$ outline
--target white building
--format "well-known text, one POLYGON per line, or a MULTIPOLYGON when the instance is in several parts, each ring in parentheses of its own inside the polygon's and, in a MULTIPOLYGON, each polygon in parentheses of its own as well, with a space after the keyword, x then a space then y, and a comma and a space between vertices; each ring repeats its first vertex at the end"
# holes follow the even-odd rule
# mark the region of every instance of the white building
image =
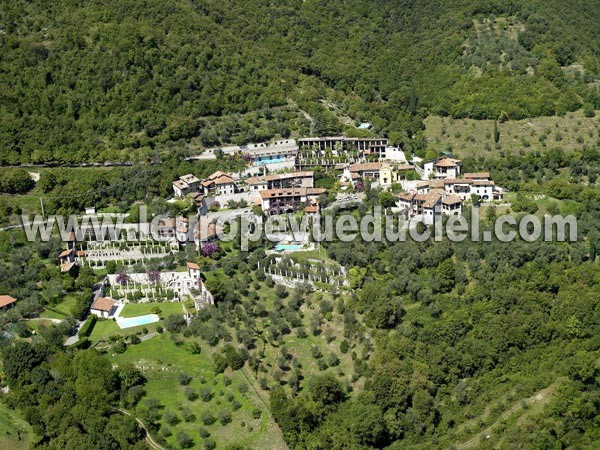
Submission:
POLYGON ((237 190, 236 180, 229 175, 221 171, 217 171, 211 175, 201 183, 202 186, 206 195, 210 194, 215 195, 225 195, 234 194, 237 190))
POLYGON ((423 167, 424 173, 424 178, 428 179, 431 178, 456 178, 461 174, 460 169, 461 161, 453 158, 444 157, 442 158, 426 162, 425 162, 423 167))
POLYGON ((116 303, 113 299, 106 297, 98 297, 93 303, 90 308, 90 313, 102 318, 108 318, 113 315, 116 309, 116 303))
POLYGON ((178 180, 175 180, 172 184, 174 193, 176 197, 183 198, 189 193, 198 192, 200 185, 200 181, 197 177, 192 174, 182 175, 178 180))
POLYGON ((250 191, 260 191, 270 189, 276 189, 300 187, 310 188, 314 187, 314 172, 310 171, 300 171, 296 172, 292 172, 259 176, 246 179, 245 182, 250 191))
POLYGON ((424 181, 417 184, 416 193, 425 194, 435 189, 443 189, 446 193, 456 195, 463 201, 470 200, 472 195, 478 195, 484 201, 497 200, 502 198, 502 191, 495 185, 494 181, 487 179, 461 178, 460 179, 452 178, 446 179, 433 179, 428 181, 424 181))
POLYGON ((442 214, 448 215, 461 213, 461 199, 458 197, 437 189, 426 194, 418 193, 402 193, 398 195, 398 206, 408 219, 418 216, 422 216, 424 225, 432 225, 441 218, 442 214))

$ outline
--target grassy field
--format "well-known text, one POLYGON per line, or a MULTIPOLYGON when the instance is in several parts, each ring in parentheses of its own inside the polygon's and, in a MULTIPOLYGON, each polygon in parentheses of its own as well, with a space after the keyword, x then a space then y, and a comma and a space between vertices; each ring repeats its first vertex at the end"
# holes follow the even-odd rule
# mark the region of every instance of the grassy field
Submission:
POLYGON ((211 349, 203 343, 201 354, 192 354, 188 349, 187 342, 173 342, 170 334, 166 333, 134 346, 129 346, 125 353, 109 357, 114 364, 132 363, 140 369, 148 380, 145 387, 146 393, 137 408, 143 408, 147 399, 157 399, 160 403, 162 416, 167 411, 175 414, 179 420, 178 424, 169 425, 162 418, 160 434, 164 435, 166 427, 172 431, 172 436, 165 436, 166 440, 177 448, 176 439, 177 433, 183 431, 194 440, 194 448, 202 448, 202 440, 198 430, 202 427, 210 433, 210 438, 216 441, 220 447, 227 444, 238 443, 259 449, 279 449, 286 448, 278 428, 270 416, 264 398, 259 397, 252 387, 253 381, 247 369, 240 371, 232 372, 228 369, 225 374, 215 374, 213 370, 211 349), (197 394, 201 388, 210 389, 213 398, 206 402, 200 398, 189 400, 184 394, 185 387, 180 384, 178 377, 182 372, 193 378, 188 386, 197 394), (231 422, 224 424, 217 420, 209 425, 202 423, 201 414, 208 410, 216 418, 221 411, 227 411, 231 416, 231 422), (184 407, 192 414, 186 423, 183 417, 184 407), (240 385, 248 387, 247 392, 241 392, 240 385), (234 409, 234 403, 239 404, 239 408, 234 409))
POLYGON ((76 305, 76 298, 71 295, 66 295, 65 297, 59 304, 50 306, 50 307, 45 309, 40 316, 41 317, 47 318, 64 319, 70 316, 72 308, 76 305))
POLYGON ((148 330, 148 334, 155 331, 157 326, 161 324, 161 322, 150 323, 146 325, 121 329, 115 321, 111 319, 106 320, 98 320, 95 325, 93 330, 89 338, 91 341, 95 343, 99 341, 106 340, 112 335, 121 335, 125 336, 135 334, 139 332, 143 332, 144 328, 148 330))
POLYGON ((555 116, 547 117, 542 117, 498 123, 498 128, 500 132, 499 147, 494 143, 494 120, 453 119, 447 117, 433 116, 427 117, 424 122, 426 127, 425 134, 428 141, 428 147, 439 152, 444 151, 450 151, 459 157, 472 156, 492 156, 497 150, 515 154, 520 152, 541 151, 561 146, 567 152, 582 148, 583 144, 596 145, 599 139, 600 119, 600 111, 592 118, 585 118, 582 111, 571 112, 562 117, 555 116))
POLYGON ((182 303, 176 302, 168 302, 156 303, 152 302, 150 303, 128 303, 123 309, 120 315, 122 317, 132 317, 150 314, 153 314, 152 310, 156 307, 160 308, 161 312, 159 315, 161 318, 165 318, 172 314, 183 314, 182 303))
POLYGON ((70 315, 71 313, 72 308, 76 305, 77 300, 75 296, 70 295, 66 295, 63 301, 53 308, 66 316, 70 315))
POLYGON ((22 419, 13 411, 6 406, 0 403, 0 449, 24 450, 28 449, 32 436, 32 431, 30 425, 22 419))

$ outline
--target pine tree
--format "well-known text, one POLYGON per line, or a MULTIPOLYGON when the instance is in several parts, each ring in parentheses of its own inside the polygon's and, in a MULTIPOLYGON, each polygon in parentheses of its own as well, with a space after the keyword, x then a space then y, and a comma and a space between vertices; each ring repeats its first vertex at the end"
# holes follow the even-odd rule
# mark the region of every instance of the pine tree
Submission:
POLYGON ((494 123, 494 142, 497 144, 499 142, 500 138, 500 132, 498 126, 497 120, 495 120, 494 123))

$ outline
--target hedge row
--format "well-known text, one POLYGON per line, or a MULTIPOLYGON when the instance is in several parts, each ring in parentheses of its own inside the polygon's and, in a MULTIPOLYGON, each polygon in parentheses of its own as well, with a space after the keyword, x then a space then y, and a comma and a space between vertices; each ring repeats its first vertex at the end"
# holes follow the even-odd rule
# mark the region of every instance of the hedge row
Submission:
POLYGON ((92 332, 97 320, 97 316, 90 314, 89 318, 87 320, 84 324, 80 329, 78 335, 80 337, 89 337, 91 333, 92 332))

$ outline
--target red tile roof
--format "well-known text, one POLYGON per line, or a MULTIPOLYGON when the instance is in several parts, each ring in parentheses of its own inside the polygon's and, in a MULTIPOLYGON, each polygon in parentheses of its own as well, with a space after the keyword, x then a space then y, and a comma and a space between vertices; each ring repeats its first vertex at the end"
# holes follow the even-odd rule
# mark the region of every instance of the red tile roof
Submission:
POLYGON ((453 195, 449 195, 445 197, 444 197, 442 201, 443 204, 449 205, 462 203, 461 198, 457 196, 453 195))
POLYGON ((7 306, 16 302, 16 299, 13 297, 9 295, 0 295, 0 308, 7 306))
POLYGON ((230 184, 235 182, 235 180, 231 177, 227 175, 224 175, 220 177, 213 180, 211 181, 216 185, 230 184))
POLYGON ((443 182, 445 184, 471 184, 475 181, 471 179, 444 179, 443 182))
POLYGON ((423 208, 431 208, 435 206, 441 199, 443 197, 439 194, 435 193, 428 193, 430 194, 426 194, 424 199, 423 208))
POLYGON ((191 262, 187 262, 187 265, 188 269, 196 270, 200 270, 200 269, 197 263, 191 262))
POLYGON ((100 297, 92 304, 91 309, 92 309, 109 312, 111 311, 115 304, 115 302, 113 299, 106 297, 100 297))
POLYGON ((72 252, 72 249, 66 249, 61 252, 58 257, 61 258, 69 256, 72 252))
POLYGON ((75 265, 75 262, 68 262, 61 265, 61 271, 62 273, 66 273, 70 271, 75 265))
POLYGON ((379 170, 381 167, 382 163, 380 162, 371 162, 369 163, 359 163, 350 165, 349 169, 351 173, 352 172, 370 171, 379 170))
POLYGON ((464 174, 464 178, 469 179, 488 179, 491 177, 490 176, 489 172, 478 172, 476 173, 466 173, 464 174))
POLYGON ((175 180, 173 183, 173 185, 181 189, 184 189, 188 187, 188 184, 181 180, 175 180))
POLYGON ((456 159, 450 158, 442 158, 435 163, 434 162, 434 166, 443 167, 456 167, 461 161, 456 159))

